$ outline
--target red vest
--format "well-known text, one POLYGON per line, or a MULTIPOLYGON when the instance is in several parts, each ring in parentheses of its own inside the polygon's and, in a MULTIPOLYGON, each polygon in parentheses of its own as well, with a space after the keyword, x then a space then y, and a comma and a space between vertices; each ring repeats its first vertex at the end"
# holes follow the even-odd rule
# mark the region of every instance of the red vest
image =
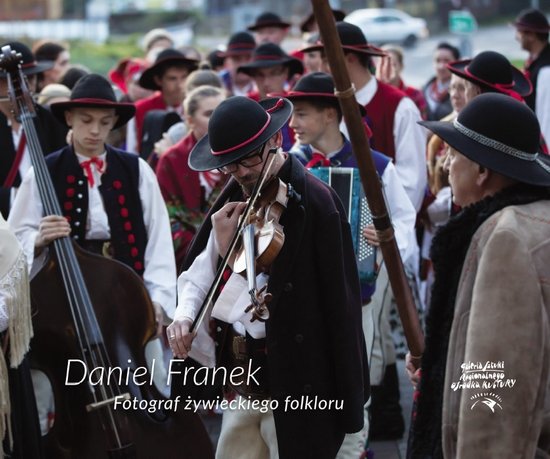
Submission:
POLYGON ((142 128, 144 119, 147 112, 151 110, 167 110, 167 107, 162 96, 162 92, 155 92, 154 94, 144 99, 139 100, 135 103, 136 109, 135 118, 137 141, 137 151, 140 151, 141 142, 142 134, 142 128))
POLYGON ((406 94, 396 88, 378 80, 378 88, 373 98, 365 107, 367 111, 367 121, 373 133, 371 140, 371 144, 372 148, 390 157, 395 161, 395 143, 393 134, 395 114, 397 107, 399 103, 406 94))

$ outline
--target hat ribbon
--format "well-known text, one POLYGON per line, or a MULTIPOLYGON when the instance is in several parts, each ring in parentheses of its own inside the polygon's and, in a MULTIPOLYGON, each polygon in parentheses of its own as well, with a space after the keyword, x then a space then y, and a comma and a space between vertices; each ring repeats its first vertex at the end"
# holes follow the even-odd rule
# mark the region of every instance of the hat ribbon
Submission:
POLYGON ((516 85, 513 83, 494 83, 486 81, 480 78, 469 71, 468 66, 464 70, 467 75, 482 83, 494 88, 505 94, 510 96, 515 99, 521 102, 525 102, 521 95, 512 89, 516 85))
POLYGON ((270 123, 271 119, 271 115, 266 112, 267 118, 266 122, 258 132, 254 135, 248 139, 244 141, 239 144, 224 150, 219 150, 217 151, 211 150, 211 153, 216 156, 221 155, 232 152, 238 149, 247 145, 256 139, 266 130, 270 123))
POLYGON ((538 153, 528 153, 514 148, 495 140, 485 136, 464 126, 456 119, 453 123, 454 128, 459 132, 465 136, 483 145, 497 150, 510 156, 526 161, 534 161, 537 159, 538 153))

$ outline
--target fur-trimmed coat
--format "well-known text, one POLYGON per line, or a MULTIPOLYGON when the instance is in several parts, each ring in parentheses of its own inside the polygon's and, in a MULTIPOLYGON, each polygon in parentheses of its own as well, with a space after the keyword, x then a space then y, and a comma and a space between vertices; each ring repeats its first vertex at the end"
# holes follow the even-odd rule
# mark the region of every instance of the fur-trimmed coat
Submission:
POLYGON ((550 194, 548 190, 520 185, 483 200, 465 209, 455 217, 436 236, 432 250, 436 278, 427 322, 426 349, 422 364, 422 376, 412 428, 408 458, 523 458, 550 457, 550 322, 550 194), (502 387, 492 378, 502 378, 502 387))

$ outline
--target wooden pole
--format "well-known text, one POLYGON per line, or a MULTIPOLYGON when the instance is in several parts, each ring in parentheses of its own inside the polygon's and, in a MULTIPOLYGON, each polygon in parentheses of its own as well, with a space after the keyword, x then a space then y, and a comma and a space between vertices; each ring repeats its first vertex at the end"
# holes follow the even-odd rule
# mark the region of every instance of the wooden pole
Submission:
POLYGON ((380 246, 399 313, 403 326, 408 346, 415 366, 419 366, 424 347, 424 340, 417 312, 405 274, 402 262, 394 236, 394 232, 384 199, 379 178, 376 171, 365 130, 355 98, 354 92, 346 67, 344 55, 332 12, 327 0, 312 0, 313 11, 318 24, 326 56, 328 60, 335 83, 335 92, 338 97, 360 173, 361 180, 372 215, 375 228, 380 239, 380 246))

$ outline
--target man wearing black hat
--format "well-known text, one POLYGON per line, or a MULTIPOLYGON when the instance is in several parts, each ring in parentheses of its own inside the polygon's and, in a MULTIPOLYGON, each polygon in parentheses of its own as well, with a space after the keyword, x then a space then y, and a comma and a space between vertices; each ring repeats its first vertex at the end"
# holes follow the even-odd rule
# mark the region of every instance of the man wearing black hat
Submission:
MULTIPOLYGON (((0 149, 1 153, 0 158, 0 212, 7 218, 16 192, 21 182, 21 178, 31 166, 31 162, 26 143, 26 138, 21 125, 14 117, 12 106, 8 98, 7 74, 0 70, 0 149)), ((67 131, 49 112, 40 105, 36 105, 37 116, 34 121, 42 150, 45 155, 66 145, 65 139, 67 131)), ((35 91, 37 74, 52 67, 53 62, 43 62, 37 63, 30 49, 24 44, 17 42, 9 42, 1 46, 8 46, 22 56, 22 72, 26 75, 31 93, 35 91)))
MULTIPOLYGON (((432 253, 435 277, 426 325, 426 345, 421 364, 416 407, 409 442, 409 458, 546 457, 550 452, 546 433, 550 428, 550 410, 546 402, 550 395, 549 347, 550 325, 546 319, 550 311, 549 259, 550 255, 550 162, 538 153, 540 130, 535 114, 524 104, 505 94, 480 94, 464 108, 454 122, 421 122, 450 145, 446 162, 454 202, 463 208, 433 238, 432 253)), ((415 370, 408 364, 410 375, 415 370)))
MULTIPOLYGON (((289 80, 303 73, 305 68, 300 60, 288 55, 277 45, 273 43, 265 43, 260 45, 254 50, 251 61, 246 64, 240 66, 237 71, 247 74, 254 80, 257 90, 248 93, 247 96, 253 100, 258 101, 268 97, 268 94, 276 94, 283 97, 286 92, 289 80)), ((286 126, 283 130, 283 148, 286 152, 291 148, 294 142, 294 133, 286 126)))
POLYGON ((184 264, 184 272, 179 279, 179 301, 174 321, 166 330, 174 353, 179 358, 191 357, 207 366, 226 367, 228 371, 242 365, 260 369, 256 380, 243 385, 229 382, 225 388, 226 400, 245 401, 252 395, 271 406, 265 411, 251 408, 235 409, 231 406, 224 414, 217 454, 219 458, 296 458, 301 457, 334 458, 346 433, 360 430, 363 424, 363 406, 368 396, 368 367, 361 324, 360 291, 356 264, 344 262, 354 259, 351 236, 344 209, 334 191, 306 172, 298 160, 281 151, 282 136, 280 131, 291 115, 292 105, 288 100, 272 98, 258 103, 244 97, 233 97, 221 103, 211 117, 207 134, 192 150, 189 161, 191 168, 200 171, 218 169, 232 176, 194 240, 184 264), (265 165, 270 163, 267 177, 277 177, 289 186, 288 201, 281 217, 285 238, 283 247, 267 273, 258 274, 257 281, 265 285, 273 299, 267 304, 269 315, 266 322, 251 321, 252 315, 245 310, 248 304, 246 282, 240 274, 228 272, 225 285, 211 312, 218 325, 219 346, 215 346, 206 330, 208 320, 203 321, 196 334, 190 335, 189 329, 210 286, 220 257, 226 254, 227 246, 249 196, 265 165), (343 401, 339 409, 309 405, 292 404, 292 400, 337 400, 343 401))
POLYGON ((224 60, 224 69, 219 75, 223 82, 229 96, 234 95, 246 96, 250 92, 254 91, 254 83, 248 74, 237 71, 241 65, 245 65, 251 61, 253 52, 256 46, 254 38, 249 32, 243 31, 233 34, 230 38, 225 51, 219 54, 224 60))
POLYGON ((141 100, 136 103, 136 117, 128 124, 127 143, 126 147, 128 151, 139 152, 143 134, 142 129, 145 116, 150 110, 161 110, 174 111, 181 116, 183 112, 182 104, 185 96, 184 86, 187 75, 198 68, 198 61, 186 57, 179 51, 170 48, 162 51, 158 54, 154 64, 143 72, 139 80, 140 87, 156 91, 153 95, 141 100))
MULTIPOLYGON (((85 249, 102 255, 106 254, 125 264, 142 277, 154 305, 159 334, 165 320, 172 317, 175 305, 176 268, 167 211, 154 172, 141 158, 106 145, 105 141, 111 130, 125 125, 135 112, 134 104, 118 103, 110 83, 101 75, 91 74, 81 78, 72 92, 70 101, 51 104, 53 115, 72 129, 72 144, 48 156, 46 160, 64 216, 44 216, 33 168, 25 176, 15 201, 9 220, 23 246, 30 262, 34 259, 35 269, 39 268, 45 259, 46 249, 53 240, 69 235, 85 249)), ((149 348, 162 362, 159 339, 149 348)))
POLYGON ((257 17, 254 24, 247 27, 248 30, 254 33, 257 44, 268 43, 273 43, 280 46, 285 37, 287 36, 290 25, 288 22, 284 22, 277 14, 269 12, 264 12, 257 17))
MULTIPOLYGON (((426 143, 426 135, 416 123, 421 119, 419 110, 411 99, 398 89, 376 79, 370 70, 373 56, 385 57, 385 52, 369 44, 360 28, 350 23, 338 22, 336 26, 345 57, 346 67, 351 81, 355 88, 355 99, 366 108, 366 119, 372 131, 371 146, 376 150, 392 158, 400 181, 416 211, 419 211, 425 192, 427 180, 425 153, 426 143)), ((399 401, 399 386, 396 362, 396 354, 389 323, 389 317, 393 295, 390 288, 385 265, 382 264, 377 284, 377 290, 373 297, 375 316, 380 318, 376 325, 381 327, 376 330, 373 357, 370 362, 371 380, 373 386, 371 411, 372 415, 371 434, 373 438, 386 439, 402 438, 404 430, 404 422, 399 401)), ((414 262, 415 255, 410 257, 405 267, 410 284, 415 286, 419 263, 414 262)), ((302 51, 320 50, 324 52, 324 46, 321 42, 302 51)), ((340 130, 347 136, 347 128, 343 122, 340 130)))
POLYGON ((550 26, 546 17, 541 11, 534 9, 528 9, 522 11, 513 23, 516 29, 516 40, 520 43, 522 48, 528 52, 529 56, 525 64, 525 73, 531 81, 533 86, 533 91, 531 95, 525 98, 527 103, 535 112, 541 125, 541 131, 546 139, 550 138, 550 114, 548 108, 550 105, 550 47, 549 38, 550 26))
MULTIPOLYGON (((342 114, 334 89, 334 82, 330 75, 320 72, 314 72, 301 78, 286 96, 295 105, 289 126, 296 132, 297 142, 291 151, 309 168, 326 167, 331 169, 340 167, 357 168, 356 154, 353 154, 350 141, 339 131, 342 114)), ((395 233, 396 241, 403 261, 415 255, 416 243, 414 227, 416 218, 416 212, 399 179, 390 158, 372 149, 372 157, 382 185, 395 233)), ((372 297, 376 287, 376 269, 373 265, 370 272, 366 271, 360 272, 363 328, 370 358, 374 341, 375 323, 380 319, 374 315, 372 297)), ((364 451, 369 429, 367 412, 365 412, 365 425, 362 431, 354 434, 347 435, 338 457, 347 458, 359 458, 364 451)), ((360 237, 365 237, 372 246, 379 246, 379 240, 372 224, 360 229, 360 237)), ((358 103, 358 107, 364 117, 365 109, 358 103)), ((379 266, 383 262, 379 255, 379 266)), ((359 260, 359 250, 357 254, 359 260)))

